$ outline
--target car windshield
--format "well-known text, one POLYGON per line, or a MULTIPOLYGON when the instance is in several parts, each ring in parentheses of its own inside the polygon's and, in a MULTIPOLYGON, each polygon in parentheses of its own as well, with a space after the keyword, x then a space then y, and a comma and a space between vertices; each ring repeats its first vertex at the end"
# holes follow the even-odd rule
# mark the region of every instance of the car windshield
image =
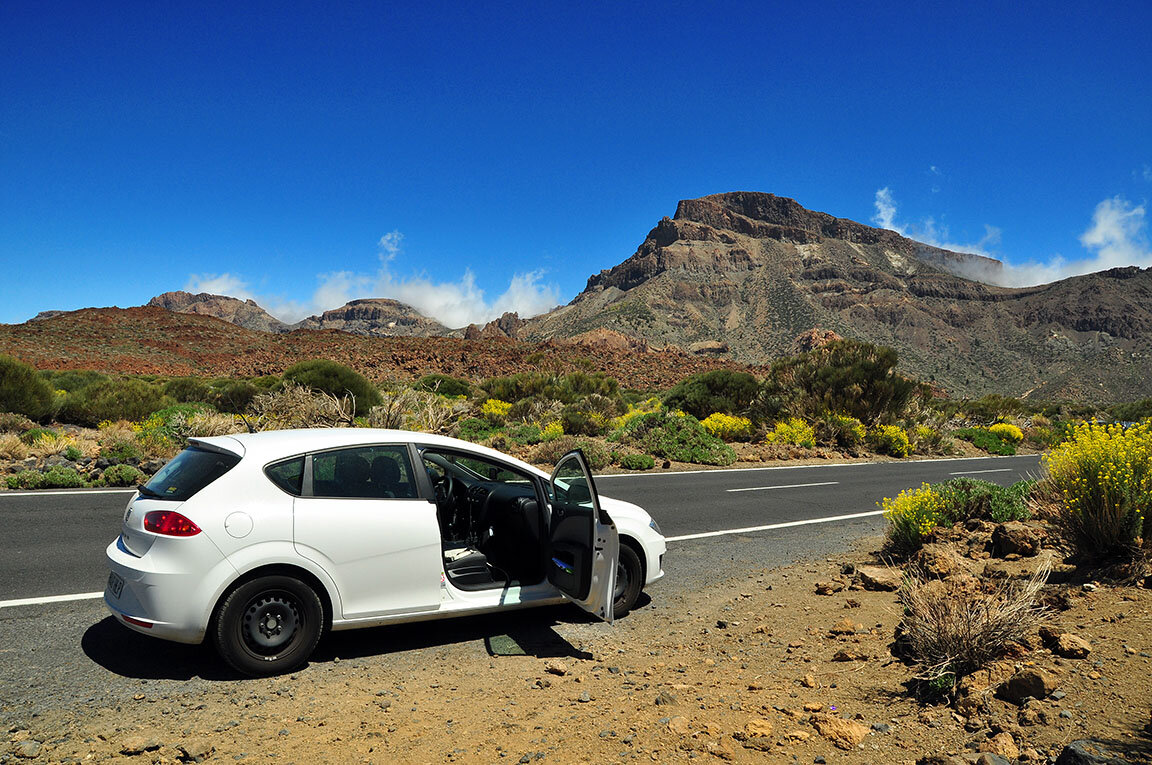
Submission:
POLYGON ((141 493, 148 497, 176 501, 185 501, 220 477, 240 461, 240 457, 233 454, 215 451, 194 447, 190 447, 181 452, 158 472, 145 484, 141 493))

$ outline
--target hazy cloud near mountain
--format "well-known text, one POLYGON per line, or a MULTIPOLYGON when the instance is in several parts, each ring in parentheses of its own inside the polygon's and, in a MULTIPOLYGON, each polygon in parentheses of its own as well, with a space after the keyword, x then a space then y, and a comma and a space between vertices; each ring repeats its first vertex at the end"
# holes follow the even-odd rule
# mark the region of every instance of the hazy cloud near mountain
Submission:
MULTIPOLYGON (((1152 252, 1147 233, 1146 209, 1144 205, 1134 205, 1118 195, 1100 202, 1095 208, 1090 227, 1080 236, 1080 243, 1090 254, 1086 257, 1070 260, 1056 254, 1046 263, 1004 264, 1003 269, 986 269, 977 264, 971 264, 960 274, 969 278, 1002 286, 1019 287, 1049 283, 1073 276, 1091 273, 1112 268, 1134 265, 1146 268, 1152 266, 1152 252)), ((947 230, 938 233, 931 217, 919 224, 907 224, 897 221, 897 206, 890 188, 886 187, 877 190, 874 203, 876 212, 872 220, 877 225, 924 243, 950 250, 1001 258, 988 249, 1000 242, 1000 229, 985 224, 986 236, 974 244, 959 244, 947 241, 947 230)))
POLYGON ((542 283, 544 272, 540 270, 513 274, 505 291, 490 301, 476 282, 475 274, 469 269, 456 281, 435 281, 423 275, 400 277, 392 272, 390 265, 401 254, 403 234, 393 230, 378 241, 380 268, 374 273, 363 273, 347 270, 318 274, 318 284, 310 299, 303 301, 283 299, 273 295, 257 295, 243 276, 231 273, 191 275, 185 289, 190 292, 206 292, 253 300, 275 317, 289 323, 338 307, 357 298, 391 298, 410 305, 423 314, 455 329, 471 323, 484 323, 510 311, 526 318, 548 311, 561 302, 556 285, 542 283))

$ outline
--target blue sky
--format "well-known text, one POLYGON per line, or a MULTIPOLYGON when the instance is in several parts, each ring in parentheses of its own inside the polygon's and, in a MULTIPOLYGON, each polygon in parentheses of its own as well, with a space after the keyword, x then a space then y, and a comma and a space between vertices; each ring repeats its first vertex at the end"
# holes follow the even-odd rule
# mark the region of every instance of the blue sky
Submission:
POLYGON ((1125 263, 1152 265, 1146 212, 1152 192, 1152 7, 1148 2, 887 4, 715 3, 60 3, 7 0, 0 13, 0 322, 22 322, 41 310, 140 304, 164 290, 201 289, 252 298, 289 321, 362 297, 397 296, 454 327, 512 309, 531 314, 575 297, 591 274, 625 260, 677 200, 726 191, 755 190, 793 197, 804 206, 1001 258, 1018 284, 1125 263))

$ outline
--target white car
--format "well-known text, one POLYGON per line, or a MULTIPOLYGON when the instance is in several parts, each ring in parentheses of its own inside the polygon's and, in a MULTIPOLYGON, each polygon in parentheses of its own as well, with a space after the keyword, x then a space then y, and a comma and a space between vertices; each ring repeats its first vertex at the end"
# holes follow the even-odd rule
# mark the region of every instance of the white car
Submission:
POLYGON ((643 586, 661 579, 665 540, 653 518, 636 505, 599 496, 582 452, 565 454, 551 477, 530 465, 488 448, 444 436, 368 428, 275 431, 195 439, 128 501, 120 536, 106 549, 110 573, 103 600, 119 621, 138 632, 184 643, 200 643, 209 635, 226 663, 246 675, 283 673, 305 662, 325 631, 459 616, 571 601, 608 622, 632 609, 643 586))

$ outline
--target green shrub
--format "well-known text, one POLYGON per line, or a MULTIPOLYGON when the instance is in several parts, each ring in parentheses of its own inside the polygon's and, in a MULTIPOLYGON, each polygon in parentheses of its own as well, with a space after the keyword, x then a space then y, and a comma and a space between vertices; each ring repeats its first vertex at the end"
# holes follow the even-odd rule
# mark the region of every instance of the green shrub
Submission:
POLYGON ((1135 554, 1141 536, 1147 546, 1152 532, 1152 420, 1126 429, 1119 425, 1080 424, 1075 430, 1073 439, 1057 447, 1043 457, 1043 465, 1048 473, 1048 483, 1059 509, 1058 518, 1066 536, 1082 557, 1102 559, 1135 554))
POLYGON ((660 411, 634 417, 615 434, 617 439, 629 444, 650 455, 673 461, 725 466, 735 462, 736 454, 731 447, 708 433, 692 415, 678 415, 660 411))
POLYGON ((212 387, 210 398, 205 400, 211 402, 220 413, 239 414, 245 412, 252 401, 263 389, 252 382, 247 380, 228 380, 212 387))
POLYGON ((874 450, 878 453, 901 458, 906 457, 911 453, 911 445, 907 433, 904 429, 894 425, 882 425, 867 431, 867 439, 874 450))
POLYGON ((853 340, 838 340, 808 352, 775 361, 764 386, 763 399, 773 401, 793 414, 814 420, 829 412, 837 412, 853 416, 869 426, 877 422, 899 419, 916 396, 924 393, 924 386, 895 372, 898 356, 894 349, 853 340))
POLYGON ((513 442, 522 445, 534 445, 540 443, 544 440, 544 435, 542 430, 538 425, 532 424, 521 424, 506 428, 505 433, 508 439, 513 442))
POLYGON ((330 360, 317 359, 297 363, 284 371, 283 381, 291 382, 338 397, 343 397, 350 394, 355 398, 355 415, 360 416, 366 415, 372 407, 381 404, 382 400, 380 393, 364 376, 346 366, 330 360))
POLYGON ((672 388, 663 399, 664 407, 673 410, 681 410, 699 419, 706 419, 711 413, 734 414, 746 414, 760 391, 760 384, 752 374, 726 369, 718 369, 688 377, 672 388))
POLYGON ((0 411, 9 412, 24 415, 34 420, 43 420, 53 413, 55 398, 52 386, 32 367, 9 356, 0 355, 0 411))
POLYGON ((423 376, 413 386, 418 389, 437 393, 441 395, 450 397, 461 396, 470 396, 472 392, 472 385, 466 380, 443 374, 436 373, 423 376))
POLYGON ((32 470, 25 470, 7 477, 6 482, 10 489, 78 488, 85 486, 84 478, 74 469, 58 466, 54 466, 43 472, 32 470))
POLYGON ((810 448, 814 447, 815 443, 814 428, 801 419, 793 417, 786 421, 777 422, 773 430, 766 435, 765 442, 800 446, 810 448))
POLYGON ((1152 418, 1152 398, 1146 398, 1141 400, 1122 404, 1118 404, 1108 408, 1109 415, 1118 421, 1125 422, 1138 422, 1147 419, 1152 418))
POLYGON ((725 441, 746 441, 752 436, 752 422, 750 418, 716 412, 704 419, 701 424, 711 435, 725 441))
POLYGON ((1015 455, 1016 451, 1015 444, 1002 438, 985 428, 965 428, 954 431, 953 436, 970 442, 975 446, 991 454, 1006 456, 1015 455))
POLYGON ((70 461, 76 461, 82 458, 83 454, 81 450, 76 445, 70 445, 64 448, 63 456, 70 461))
POLYGON ((34 427, 21 434, 20 438, 26 444, 33 445, 37 442, 46 438, 54 438, 58 436, 58 432, 50 428, 34 427))
POLYGON ((946 453, 950 448, 950 443, 940 431, 926 425, 916 425, 910 429, 911 450, 918 454, 937 454, 946 453))
POLYGON ((481 386, 489 397, 513 403, 532 398, 559 401, 565 404, 573 404, 593 394, 605 397, 619 403, 622 411, 623 407, 618 381, 600 372, 595 373, 575 372, 565 375, 543 372, 523 372, 509 377, 491 378, 483 382, 481 386))
POLYGON ((1068 421, 1060 421, 1042 424, 1036 423, 1024 432, 1025 441, 1034 447, 1045 450, 1050 449, 1072 438, 1074 433, 1075 423, 1068 421))
POLYGON ((627 454, 619 457, 618 464, 623 468, 633 470, 649 470, 655 467, 655 459, 649 455, 643 454, 627 454))
POLYGON ((98 382, 106 381, 110 379, 108 375, 90 370, 68 370, 56 372, 42 372, 41 375, 49 382, 53 389, 74 392, 98 382))
POLYGON ((1027 501, 1035 485, 1035 481, 1020 481, 1006 488, 986 481, 962 477, 933 486, 943 499, 945 510, 943 522, 948 525, 974 518, 980 518, 999 523, 1029 519, 1031 515, 1027 505, 1027 501))
POLYGON ((579 448, 583 453, 590 468, 594 470, 600 470, 611 464, 611 454, 601 442, 579 436, 565 435, 558 438, 543 442, 535 446, 530 453, 529 461, 540 464, 556 464, 566 453, 579 448))
POLYGON ((478 443, 488 438, 496 431, 496 427, 491 424, 488 420, 473 417, 464 419, 457 423, 456 428, 456 437, 468 441, 478 443))
POLYGON ((209 385, 200 379, 189 377, 173 378, 163 385, 163 393, 177 402, 183 403, 188 402, 208 402, 212 400, 212 393, 209 385))
POLYGON ((58 416, 60 421, 91 427, 103 421, 129 420, 133 421, 145 418, 148 414, 173 403, 172 399, 165 396, 161 386, 136 378, 117 378, 98 381, 69 393, 64 398, 58 416))
POLYGON ((100 485, 117 487, 134 486, 142 483, 146 475, 136 467, 125 464, 115 464, 104 470, 99 481, 100 485))

